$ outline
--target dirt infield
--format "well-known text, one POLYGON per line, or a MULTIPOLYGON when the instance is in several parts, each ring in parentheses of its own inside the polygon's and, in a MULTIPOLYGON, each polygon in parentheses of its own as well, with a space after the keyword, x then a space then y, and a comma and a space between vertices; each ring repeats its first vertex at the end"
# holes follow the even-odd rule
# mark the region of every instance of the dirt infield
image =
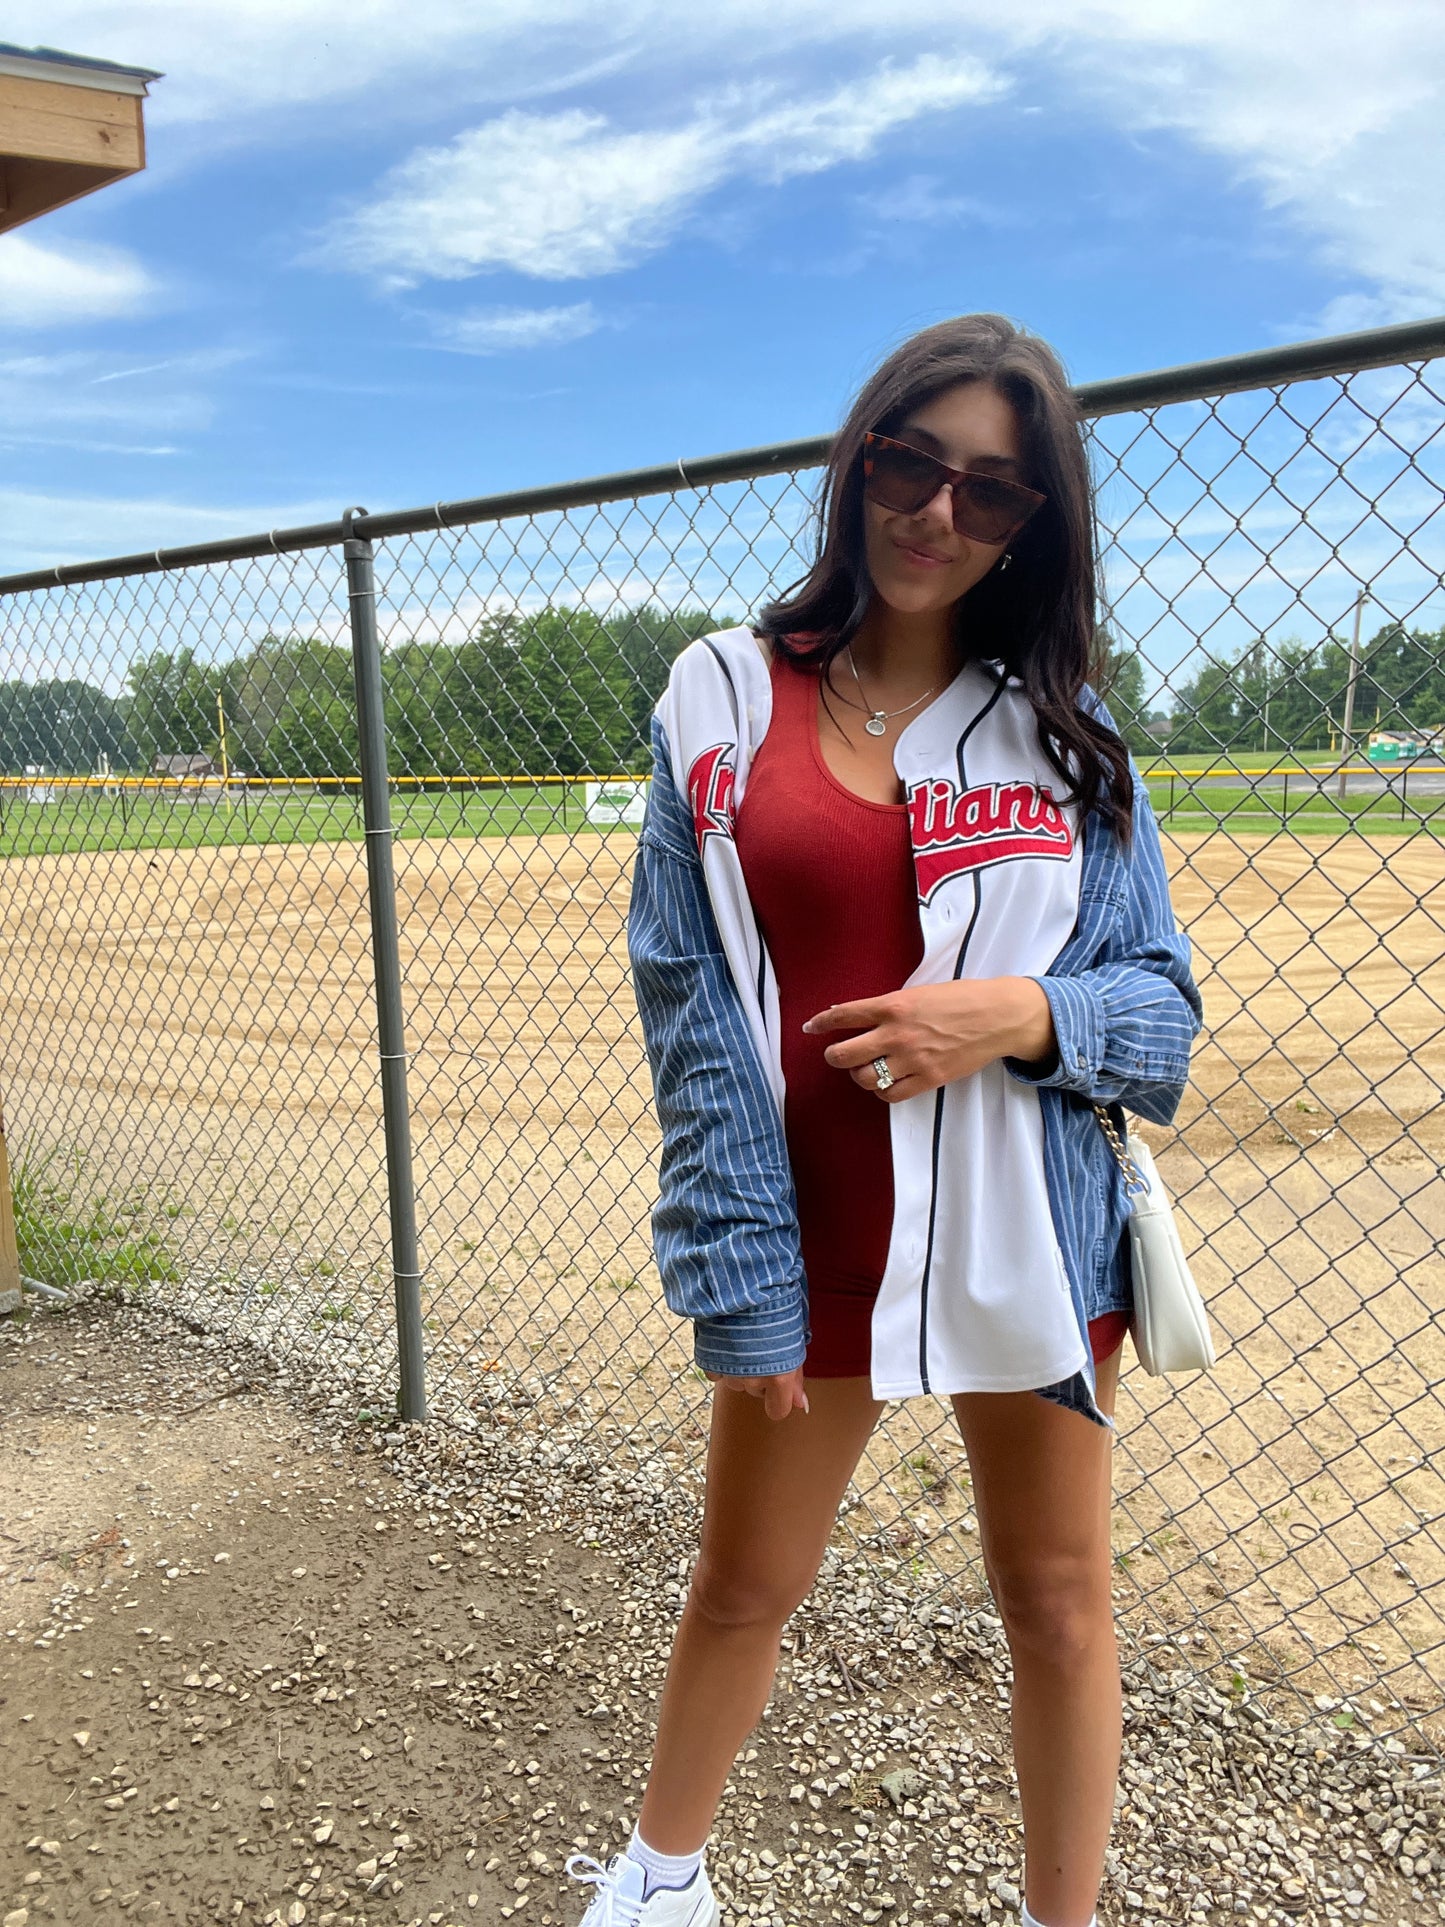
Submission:
MULTIPOLYGON (((1437 839, 1246 837, 1170 838, 1175 905, 1195 944, 1210 1028, 1177 1131, 1153 1133, 1227 1349, 1213 1379, 1168 1385, 1128 1372, 1121 1416, 1118 1553, 1156 1619, 1202 1621, 1222 1650, 1266 1671, 1370 1687, 1398 1720, 1436 1705, 1445 1686, 1445 1334, 1440 1323, 1445 1071, 1445 852, 1437 839)), ((352 844, 38 857, 9 862, 0 931, 5 1106, 13 1140, 31 1161, 70 1157, 68 1182, 161 1229, 177 1256, 180 1296, 211 1323, 310 1294, 317 1343, 391 1317, 362 851, 352 844)), ((487 1371, 530 1374, 558 1399, 583 1393, 684 1454, 695 1449, 702 1389, 657 1298, 645 1231, 658 1140, 626 982, 623 928, 632 842, 619 835, 400 843, 397 847, 427 1317, 465 1360, 432 1373, 437 1391, 463 1398, 487 1371)), ((856 1523, 949 1568, 971 1545, 966 1465, 939 1408, 919 1400, 892 1416, 863 1471, 856 1523)))

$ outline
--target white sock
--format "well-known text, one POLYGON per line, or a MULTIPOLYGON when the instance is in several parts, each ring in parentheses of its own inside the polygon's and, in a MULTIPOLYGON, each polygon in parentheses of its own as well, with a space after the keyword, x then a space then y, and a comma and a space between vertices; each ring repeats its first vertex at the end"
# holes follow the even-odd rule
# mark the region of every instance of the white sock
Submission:
MULTIPOLYGON (((1031 1913, 1026 1903, 1021 1903, 1021 1917, 1022 1927, 1044 1927, 1031 1913)), ((1087 1927, 1097 1927, 1097 1915, 1093 1914, 1087 1927)))
POLYGON ((645 1873, 644 1900, 660 1889, 677 1890, 689 1885, 701 1866, 704 1850, 681 1856, 665 1856, 648 1845, 635 1827, 627 1851, 628 1857, 643 1867, 645 1873))

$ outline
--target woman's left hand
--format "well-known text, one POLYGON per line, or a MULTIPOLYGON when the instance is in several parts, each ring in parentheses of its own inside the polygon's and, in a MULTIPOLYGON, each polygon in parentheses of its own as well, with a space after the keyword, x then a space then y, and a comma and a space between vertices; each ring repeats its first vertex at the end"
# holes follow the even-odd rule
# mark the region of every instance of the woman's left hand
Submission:
POLYGON ((1002 977, 911 986, 879 997, 835 1005, 811 1018, 803 1027, 810 1035, 845 1029, 862 1033, 827 1046, 824 1059, 891 1104, 972 1074, 998 1059, 1011 1056, 1032 1064, 1048 1061, 1057 1047, 1049 1002, 1038 982, 1026 977, 1002 977), (878 1091, 874 1060, 885 1058, 894 1080, 888 1091, 878 1091))

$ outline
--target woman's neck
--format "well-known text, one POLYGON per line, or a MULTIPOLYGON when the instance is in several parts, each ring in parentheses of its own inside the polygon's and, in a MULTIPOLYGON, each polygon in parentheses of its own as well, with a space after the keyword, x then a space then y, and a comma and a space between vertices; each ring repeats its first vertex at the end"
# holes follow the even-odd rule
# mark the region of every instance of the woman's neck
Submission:
POLYGON ((910 694, 951 681, 962 661, 955 637, 955 620, 952 608, 912 616, 895 610, 875 598, 851 642, 854 661, 864 678, 879 689, 910 694))

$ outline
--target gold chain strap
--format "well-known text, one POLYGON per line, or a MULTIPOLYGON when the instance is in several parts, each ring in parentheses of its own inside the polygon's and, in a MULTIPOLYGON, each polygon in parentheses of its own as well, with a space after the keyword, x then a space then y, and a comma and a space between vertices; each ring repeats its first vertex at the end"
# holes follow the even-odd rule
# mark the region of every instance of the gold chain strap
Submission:
POLYGON ((1128 1150, 1116 1127, 1104 1106, 1096 1104, 1092 1107, 1125 1179, 1126 1191, 1130 1196, 1147 1193, 1150 1187, 1128 1150))

